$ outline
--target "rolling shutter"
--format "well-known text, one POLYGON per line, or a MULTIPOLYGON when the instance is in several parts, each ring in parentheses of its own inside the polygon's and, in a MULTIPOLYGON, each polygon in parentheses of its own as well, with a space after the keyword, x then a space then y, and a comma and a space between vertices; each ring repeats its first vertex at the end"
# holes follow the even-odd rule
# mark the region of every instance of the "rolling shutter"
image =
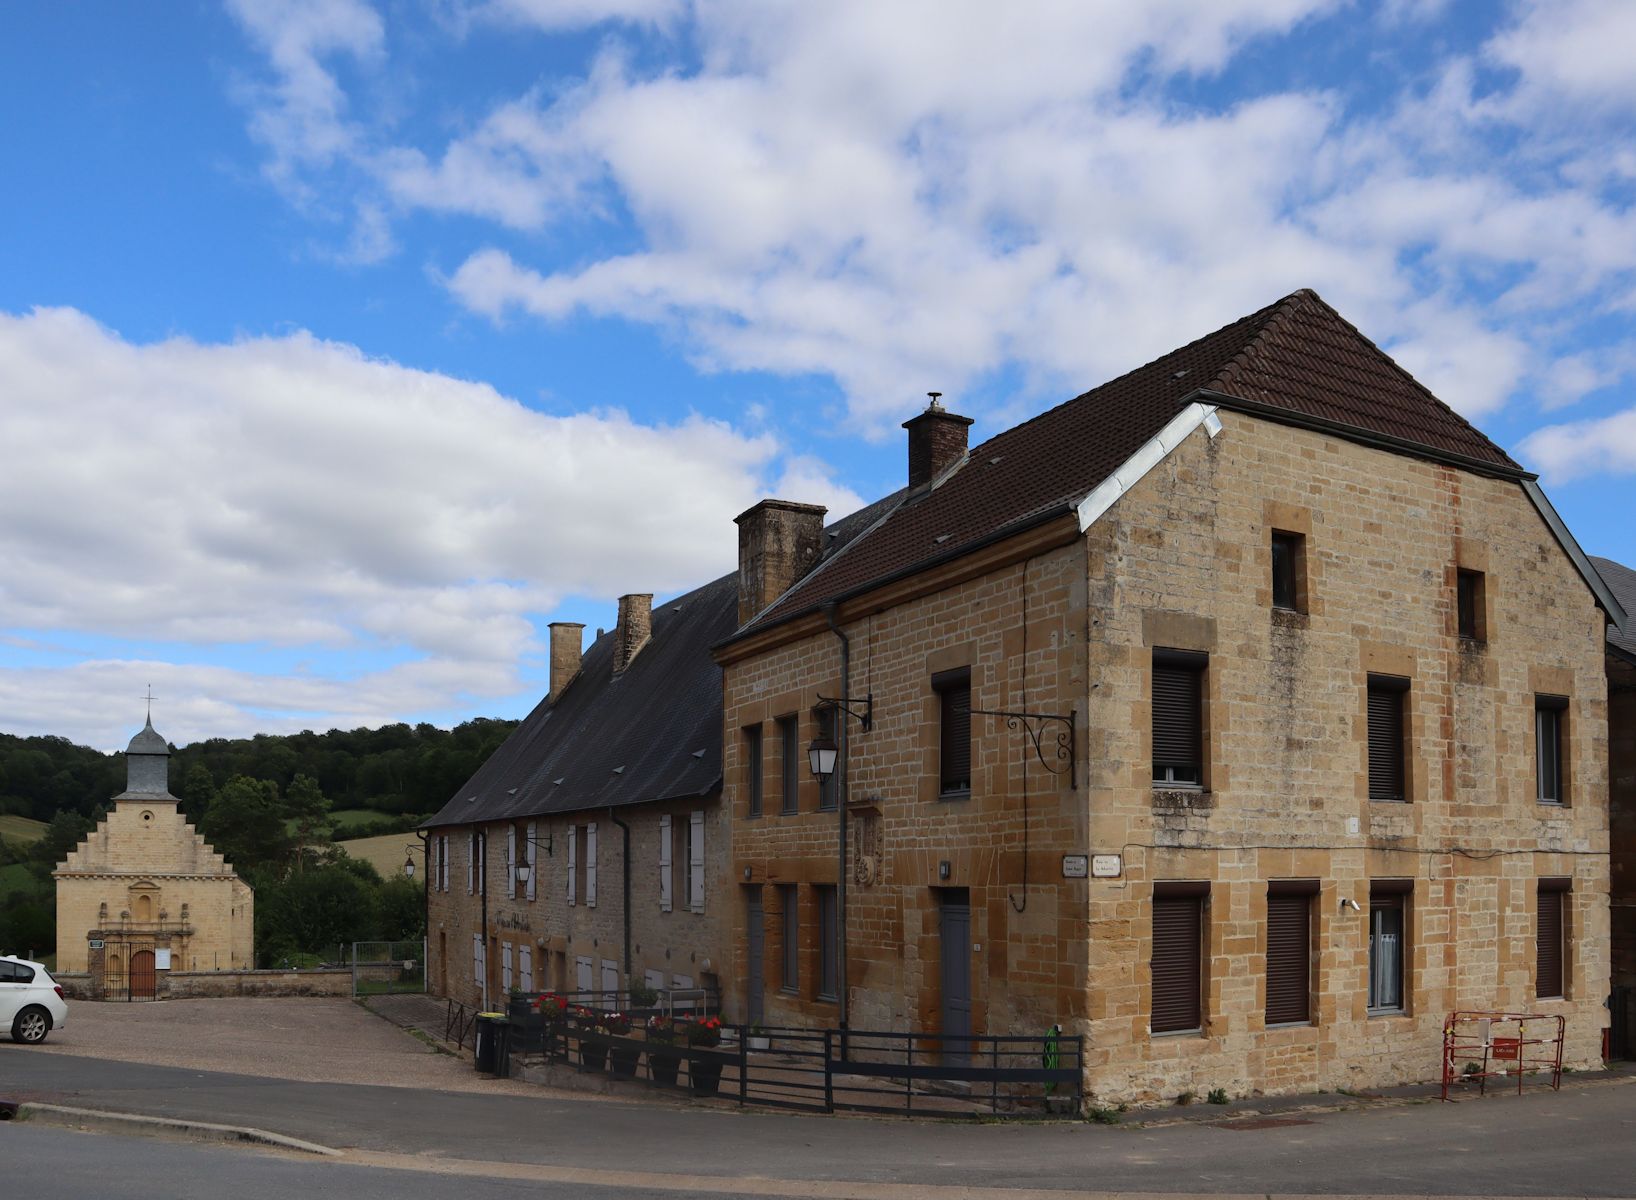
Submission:
POLYGON ((1152 672, 1152 732, 1154 779, 1164 779, 1167 767, 1176 781, 1198 782, 1202 780, 1202 723, 1201 700, 1203 671, 1206 660, 1205 655, 1155 650, 1152 672))
POLYGON ((1536 942, 1536 996, 1540 998, 1556 998, 1564 996, 1564 901, 1566 894, 1562 881, 1541 880, 1537 897, 1536 942))
POLYGON ((1152 904, 1153 942, 1151 964, 1152 987, 1150 1029, 1155 1033, 1190 1031, 1202 1028, 1202 895, 1165 895, 1156 891, 1152 904))
POLYGON ((1404 716, 1403 700, 1407 687, 1407 681, 1391 681, 1370 677, 1367 696, 1368 790, 1370 800, 1403 801, 1406 797, 1405 787, 1404 716))
POLYGON ((933 681, 939 690, 940 706, 940 791, 944 794, 971 790, 971 729, 970 678, 968 672, 962 671, 946 681, 933 681))
POLYGON ((1311 970, 1311 895, 1271 892, 1267 899, 1266 952, 1266 996, 1265 1023, 1269 1025, 1303 1023, 1310 1020, 1311 970))

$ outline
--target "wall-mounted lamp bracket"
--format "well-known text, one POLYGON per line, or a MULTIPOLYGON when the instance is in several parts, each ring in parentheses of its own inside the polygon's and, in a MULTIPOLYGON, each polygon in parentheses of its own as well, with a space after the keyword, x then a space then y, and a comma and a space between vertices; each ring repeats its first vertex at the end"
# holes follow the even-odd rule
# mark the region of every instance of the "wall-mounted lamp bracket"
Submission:
POLYGON ((834 698, 818 695, 817 709, 839 710, 859 721, 862 730, 866 732, 871 729, 873 701, 871 693, 862 699, 848 697, 834 698))
POLYGON ((1031 742, 1042 766, 1052 774, 1069 773, 1071 788, 1077 787, 1076 716, 1073 712, 1066 714, 1032 713, 1003 710, 983 710, 971 709, 972 714, 1004 718, 1008 728, 1024 732, 1031 742), (1053 729, 1053 724, 1061 727, 1053 729))

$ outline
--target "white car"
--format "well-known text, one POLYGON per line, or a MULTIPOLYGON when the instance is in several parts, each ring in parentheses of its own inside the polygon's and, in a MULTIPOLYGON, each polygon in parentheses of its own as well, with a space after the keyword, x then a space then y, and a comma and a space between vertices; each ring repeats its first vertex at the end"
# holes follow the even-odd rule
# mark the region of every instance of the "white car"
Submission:
POLYGON ((52 1029, 61 1027, 66 1023, 67 1011, 63 990, 40 963, 0 954, 0 1029, 9 1026, 13 1040, 27 1045, 42 1042, 52 1029))

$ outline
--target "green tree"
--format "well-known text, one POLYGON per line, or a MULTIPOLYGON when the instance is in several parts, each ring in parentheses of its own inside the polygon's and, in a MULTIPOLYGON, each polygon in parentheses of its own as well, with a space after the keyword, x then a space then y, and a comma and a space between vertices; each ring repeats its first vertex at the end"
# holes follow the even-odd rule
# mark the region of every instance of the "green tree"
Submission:
POLYGON ((400 875, 387 880, 382 884, 379 892, 380 920, 377 936, 386 940, 403 940, 418 939, 425 936, 425 899, 422 882, 419 878, 412 880, 400 875))
POLYGON ((328 862, 258 889, 256 908, 256 937, 264 961, 277 961, 280 956, 296 952, 324 954, 339 944, 373 938, 379 919, 380 906, 378 874, 372 880, 340 862, 328 862))
POLYGON ((285 810, 296 840, 298 851, 296 862, 298 870, 308 848, 329 842, 333 835, 333 827, 329 817, 330 803, 315 780, 306 774, 296 774, 285 795, 285 810))
POLYGON ((207 840, 240 874, 250 876, 258 885, 281 878, 289 863, 294 843, 287 830, 285 807, 273 782, 240 775, 230 779, 201 821, 200 830, 207 840))
POLYGON ((182 802, 182 810, 189 820, 197 824, 209 810, 218 795, 214 777, 209 767, 203 761, 197 761, 188 766, 178 794, 182 802))
POLYGON ((50 821, 45 834, 35 845, 31 856, 37 862, 53 867, 64 860, 94 829, 93 822, 76 812, 63 811, 57 813, 50 821))

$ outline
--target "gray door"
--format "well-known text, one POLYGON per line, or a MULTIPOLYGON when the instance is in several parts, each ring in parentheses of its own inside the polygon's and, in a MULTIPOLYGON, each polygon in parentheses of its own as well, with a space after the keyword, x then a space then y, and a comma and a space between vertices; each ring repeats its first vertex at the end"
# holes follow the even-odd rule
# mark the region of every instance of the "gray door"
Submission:
POLYGON ((764 1022, 764 942, 765 928, 761 887, 746 888, 747 901, 746 906, 748 942, 748 955, 746 989, 747 1021, 753 1026, 764 1022))
POLYGON ((970 1043, 963 1040, 972 1033, 971 945, 969 892, 965 889, 944 889, 941 894, 940 928, 941 950, 942 1030, 951 1039, 944 1044, 944 1062, 961 1066, 970 1060, 970 1043))

